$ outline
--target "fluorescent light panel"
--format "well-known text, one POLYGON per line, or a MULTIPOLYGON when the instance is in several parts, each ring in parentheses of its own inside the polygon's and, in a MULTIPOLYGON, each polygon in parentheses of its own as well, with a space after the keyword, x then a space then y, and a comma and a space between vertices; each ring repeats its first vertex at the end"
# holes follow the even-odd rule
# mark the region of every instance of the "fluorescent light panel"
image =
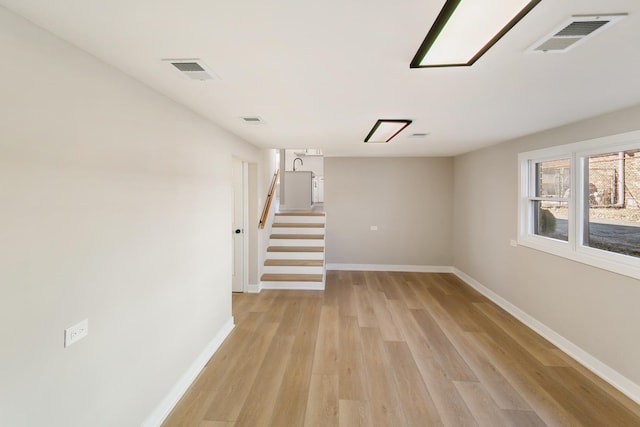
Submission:
POLYGON ((378 120, 363 142, 375 143, 373 142, 388 142, 410 124, 413 122, 410 120, 378 120))
POLYGON ((480 57, 532 9, 542 0, 447 0, 444 6, 412 61, 410 68, 456 66, 470 66, 480 57))

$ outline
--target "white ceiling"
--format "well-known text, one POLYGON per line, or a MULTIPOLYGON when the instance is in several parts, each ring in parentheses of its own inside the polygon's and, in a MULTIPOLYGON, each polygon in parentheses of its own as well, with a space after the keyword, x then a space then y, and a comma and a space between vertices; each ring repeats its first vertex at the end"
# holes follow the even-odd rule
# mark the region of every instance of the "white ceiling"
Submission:
POLYGON ((445 0, 268 0, 0 0, 2 5, 211 120, 218 125, 260 147, 289 148, 322 148, 327 156, 431 156, 452 155, 640 103, 640 2, 636 0, 544 0, 472 67, 428 69, 409 69, 409 64, 445 0), (630 13, 623 21, 565 54, 525 54, 527 48, 571 15, 613 13, 630 13), (412 119, 414 123, 389 144, 363 144, 364 138, 378 118, 412 119), (219 80, 199 82, 181 76, 162 58, 199 58, 219 76, 219 80), (258 126, 242 123, 241 116, 260 116, 267 124, 258 126), (425 139, 408 138, 413 133, 430 133, 425 139))

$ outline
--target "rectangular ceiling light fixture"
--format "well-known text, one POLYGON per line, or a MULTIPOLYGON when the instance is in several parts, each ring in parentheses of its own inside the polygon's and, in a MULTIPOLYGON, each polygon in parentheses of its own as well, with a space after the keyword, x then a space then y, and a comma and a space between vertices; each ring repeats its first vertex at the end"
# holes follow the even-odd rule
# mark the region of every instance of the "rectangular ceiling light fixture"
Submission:
POLYGON ((371 130, 363 142, 375 143, 388 142, 409 125, 413 122, 410 120, 385 120, 379 119, 371 130))
POLYGON ((459 66, 470 66, 484 54, 531 10, 542 0, 447 0, 412 61, 410 67, 415 68, 459 66))

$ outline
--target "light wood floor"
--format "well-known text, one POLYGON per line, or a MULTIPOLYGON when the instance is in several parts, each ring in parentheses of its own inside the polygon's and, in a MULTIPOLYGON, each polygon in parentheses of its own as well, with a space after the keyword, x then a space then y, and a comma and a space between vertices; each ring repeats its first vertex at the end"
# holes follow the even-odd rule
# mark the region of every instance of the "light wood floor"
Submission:
POLYGON ((595 376, 505 312, 453 276, 445 274, 358 272, 331 272, 327 273, 326 291, 263 291, 260 295, 245 294, 233 295, 233 308, 236 327, 167 420, 165 426, 221 427, 226 426, 345 426, 552 426, 640 426, 640 407, 595 376))

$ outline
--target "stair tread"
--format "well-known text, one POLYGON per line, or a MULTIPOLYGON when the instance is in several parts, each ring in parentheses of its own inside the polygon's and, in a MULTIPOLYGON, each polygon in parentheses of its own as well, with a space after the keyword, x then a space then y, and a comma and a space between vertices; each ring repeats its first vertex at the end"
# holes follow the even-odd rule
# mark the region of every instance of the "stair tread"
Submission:
POLYGON ((274 214, 277 216, 325 216, 325 212, 278 212, 274 214))
POLYGON ((323 276, 322 274, 263 274, 261 277, 261 281, 284 281, 307 282, 322 282, 323 276))
POLYGON ((269 236, 272 239, 309 239, 320 240, 324 239, 324 235, 318 234, 273 234, 269 236))
POLYGON ((267 259, 264 264, 266 266, 301 266, 318 267, 322 267, 324 264, 323 260, 303 259, 305 260, 285 259, 267 259))
POLYGON ((322 223, 279 223, 275 222, 277 223, 273 223, 273 227, 282 228, 324 228, 326 224, 322 223))
POLYGON ((269 246, 267 249, 268 252, 324 252, 324 247, 320 246, 269 246))

